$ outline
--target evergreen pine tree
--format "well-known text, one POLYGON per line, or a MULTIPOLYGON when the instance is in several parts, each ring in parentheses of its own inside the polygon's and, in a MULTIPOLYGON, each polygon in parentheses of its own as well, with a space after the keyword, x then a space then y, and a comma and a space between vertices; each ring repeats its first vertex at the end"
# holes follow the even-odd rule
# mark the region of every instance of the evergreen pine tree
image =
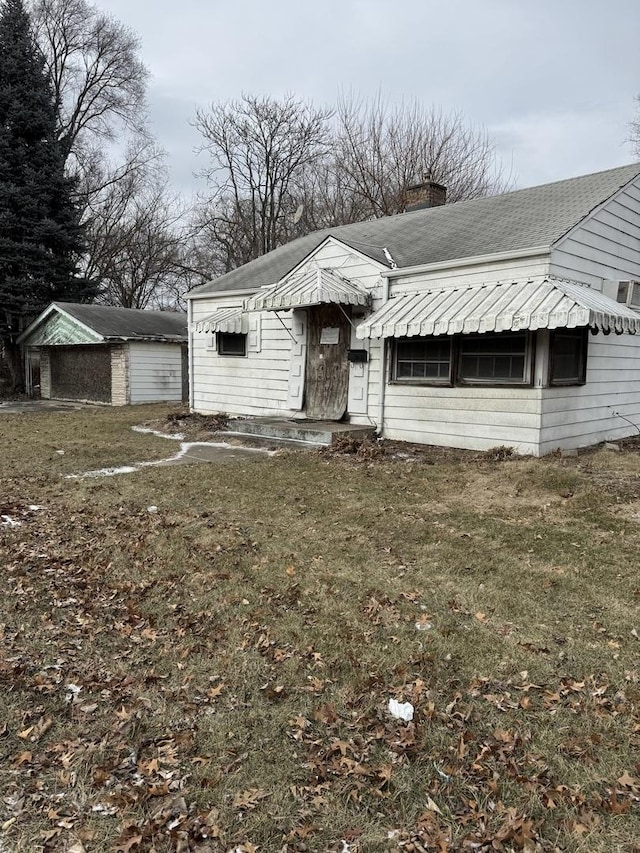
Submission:
POLYGON ((93 295, 91 284, 78 276, 78 266, 84 247, 84 229, 80 221, 81 211, 74 197, 74 180, 65 174, 63 153, 57 139, 57 117, 53 91, 45 70, 44 59, 33 37, 28 15, 21 0, 5 0, 0 12, 0 342, 15 385, 20 388, 23 380, 21 362, 15 343, 16 336, 46 305, 55 300, 86 301, 93 295))

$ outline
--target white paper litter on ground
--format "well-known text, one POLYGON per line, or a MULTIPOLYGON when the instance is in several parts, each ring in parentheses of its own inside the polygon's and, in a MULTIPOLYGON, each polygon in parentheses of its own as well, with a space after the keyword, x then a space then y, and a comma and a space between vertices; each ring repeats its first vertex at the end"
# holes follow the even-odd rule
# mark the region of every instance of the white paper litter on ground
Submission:
POLYGON ((11 516, 3 514, 4 515, 0 515, 0 526, 7 526, 12 528, 21 526, 21 522, 13 519, 11 516))
POLYGON ((394 717, 409 722, 413 720, 414 714, 414 707, 410 702, 400 703, 391 697, 388 704, 388 712, 394 717))

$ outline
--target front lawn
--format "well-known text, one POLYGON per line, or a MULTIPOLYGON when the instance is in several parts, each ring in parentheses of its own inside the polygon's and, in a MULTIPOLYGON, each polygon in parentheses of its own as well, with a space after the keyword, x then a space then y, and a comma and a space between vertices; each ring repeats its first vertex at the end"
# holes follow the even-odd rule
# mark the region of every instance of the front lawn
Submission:
POLYGON ((265 852, 322 851, 637 851, 640 834, 640 636, 638 556, 640 541, 640 454, 632 444, 619 452, 601 450, 566 459, 502 459, 503 454, 443 452, 391 456, 292 452, 213 464, 148 468, 110 478, 68 479, 64 475, 171 456, 176 443, 130 431, 132 425, 167 412, 166 406, 1 416, 0 514, 12 520, 0 526, 3 590, 0 617, 1 851, 265 852), (388 713, 390 698, 414 706, 410 723, 388 713))

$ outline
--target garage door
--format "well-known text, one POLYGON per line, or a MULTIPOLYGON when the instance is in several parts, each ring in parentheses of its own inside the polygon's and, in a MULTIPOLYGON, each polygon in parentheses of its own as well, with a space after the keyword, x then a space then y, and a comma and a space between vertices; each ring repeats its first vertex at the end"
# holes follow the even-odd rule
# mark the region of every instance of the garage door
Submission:
POLYGON ((82 400, 111 403, 111 364, 110 347, 101 345, 89 346, 50 347, 51 381, 51 398, 58 399, 82 400))

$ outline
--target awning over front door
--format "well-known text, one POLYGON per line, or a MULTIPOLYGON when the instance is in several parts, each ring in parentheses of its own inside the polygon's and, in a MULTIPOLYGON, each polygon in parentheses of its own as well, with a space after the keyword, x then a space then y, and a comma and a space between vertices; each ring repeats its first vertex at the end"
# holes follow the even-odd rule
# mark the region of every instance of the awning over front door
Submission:
POLYGON ((196 331, 201 332, 216 332, 246 334, 248 331, 248 325, 247 312, 240 308, 223 308, 219 309, 214 313, 196 322, 196 331))
POLYGON ((370 294, 362 287, 344 278, 331 270, 318 268, 310 270, 282 281, 259 292, 245 302, 245 309, 250 310, 271 310, 275 311, 314 306, 324 304, 334 304, 358 306, 368 306, 370 301, 370 294))
POLYGON ((580 284, 548 278, 535 281, 497 283, 460 287, 439 287, 416 293, 400 295, 389 300, 357 327, 356 335, 358 339, 464 334, 590 326, 605 332, 634 333, 640 331, 640 314, 600 293, 580 284))

